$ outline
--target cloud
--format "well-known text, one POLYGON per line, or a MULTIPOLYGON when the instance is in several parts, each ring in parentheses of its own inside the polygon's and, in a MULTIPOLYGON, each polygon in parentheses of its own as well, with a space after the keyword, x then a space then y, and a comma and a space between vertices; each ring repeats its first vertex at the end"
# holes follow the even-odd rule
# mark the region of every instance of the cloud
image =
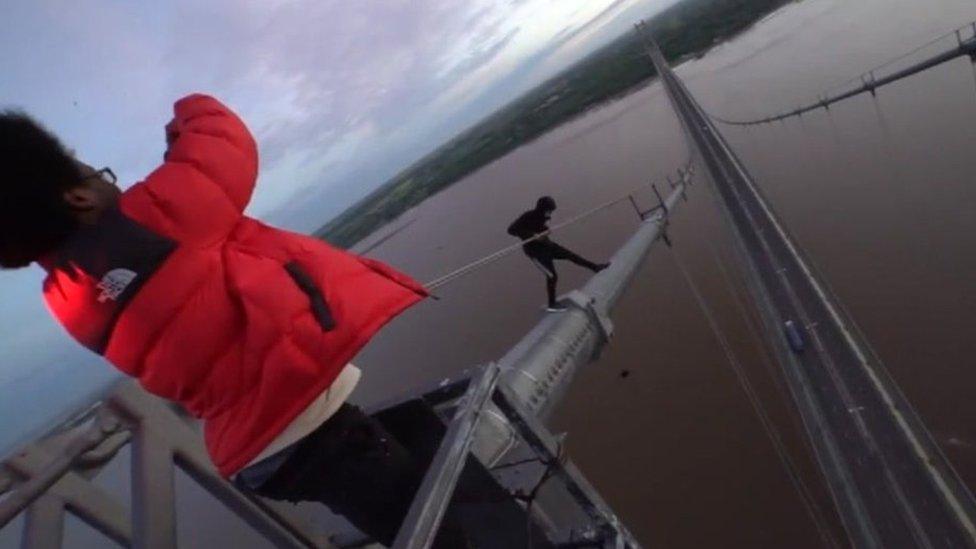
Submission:
POLYGON ((391 174, 416 153, 414 144, 392 148, 384 137, 418 123, 417 115, 454 82, 503 53, 519 31, 509 25, 510 4, 486 0, 465 2, 434 0, 423 2, 266 2, 180 3, 173 19, 182 22, 162 57, 178 87, 191 81, 196 88, 227 90, 223 97, 237 108, 258 134, 266 177, 288 178, 271 184, 273 192, 257 191, 255 209, 268 211, 312 186, 331 187, 345 183, 365 165, 391 174), (317 167, 320 171, 289 172, 288 167, 317 167), (297 163, 298 156, 317 160, 297 163))
POLYGON ((211 91, 235 107, 258 135, 266 178, 275 177, 268 191, 258 188, 252 212, 268 213, 311 187, 361 186, 349 194, 363 194, 382 181, 349 182, 349 178, 361 173, 390 174, 486 112, 476 112, 483 104, 496 105, 512 99, 511 93, 495 93, 492 101, 484 101, 484 90, 524 90, 532 81, 511 82, 513 74, 527 75, 521 65, 627 0, 452 0, 276 1, 258 0, 133 4, 94 0, 67 10, 59 2, 14 0, 3 24, 4 46, 0 66, 15 82, 0 86, 4 100, 30 98, 27 106, 55 120, 54 127, 87 158, 113 165, 130 182, 151 169, 161 156, 161 130, 174 97, 190 91, 211 91), (332 162, 296 162, 298 158, 332 158, 332 162), (288 172, 313 165, 324 172, 288 172))
POLYGON ((3 101, 23 102, 30 112, 37 112, 84 157, 96 164, 111 164, 125 181, 135 181, 154 167, 162 154, 162 126, 169 117, 172 99, 194 90, 213 93, 234 107, 257 135, 262 157, 262 178, 249 211, 295 228, 308 229, 324 221, 438 144, 542 80, 584 52, 585 46, 557 52, 564 43, 623 4, 653 4, 654 0, 366 0, 216 0, 142 4, 95 0, 67 9, 56 1, 13 0, 10 15, 0 22, 0 70, 13 77, 0 85, 3 101), (303 214, 292 206, 322 200, 323 205, 303 214))
POLYGON ((397 124, 382 126, 381 139, 369 143, 357 159, 344 166, 334 181, 325 177, 281 207, 278 213, 281 219, 306 220, 305 229, 317 226, 324 221, 319 203, 327 201, 333 214, 364 195, 404 167, 496 109, 549 78, 598 46, 631 29, 633 22, 672 2, 668 0, 610 0, 602 2, 567 2, 560 0, 524 0, 517 2, 476 2, 469 4, 464 16, 454 13, 457 22, 447 34, 461 38, 437 44, 441 54, 428 58, 434 62, 413 70, 413 78, 427 70, 426 85, 410 82, 415 92, 413 99, 398 102, 398 110, 409 115, 397 119, 397 124))

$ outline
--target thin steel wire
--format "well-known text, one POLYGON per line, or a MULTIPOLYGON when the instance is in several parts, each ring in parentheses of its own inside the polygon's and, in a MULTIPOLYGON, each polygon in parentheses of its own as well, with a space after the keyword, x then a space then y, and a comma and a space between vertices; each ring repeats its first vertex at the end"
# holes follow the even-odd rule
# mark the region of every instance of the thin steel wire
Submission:
POLYGON ((547 237, 554 232, 567 226, 571 225, 627 199, 630 195, 630 193, 624 196, 616 198, 584 212, 552 227, 548 230, 529 238, 503 248, 480 258, 428 282, 424 286, 429 290, 435 290, 469 273, 498 260, 519 249, 524 245, 547 237))
MULTIPOLYGON (((501 259, 511 253, 519 249, 526 244, 543 239, 558 230, 578 222, 628 199, 635 193, 652 186, 653 182, 636 188, 620 196, 581 213, 565 221, 553 226, 547 231, 505 247, 489 254, 425 283, 424 287, 431 292, 448 284, 459 278, 501 259)), ((691 177, 691 172, 684 170, 680 184, 687 184, 686 177, 691 177)))
POLYGON ((772 445, 803 505, 826 546, 840 547, 827 523, 823 512, 806 483, 800 475, 798 468, 747 375, 742 365, 737 358, 714 313, 681 258, 672 248, 672 257, 684 281, 691 291, 713 334, 720 345, 740 385, 772 445))

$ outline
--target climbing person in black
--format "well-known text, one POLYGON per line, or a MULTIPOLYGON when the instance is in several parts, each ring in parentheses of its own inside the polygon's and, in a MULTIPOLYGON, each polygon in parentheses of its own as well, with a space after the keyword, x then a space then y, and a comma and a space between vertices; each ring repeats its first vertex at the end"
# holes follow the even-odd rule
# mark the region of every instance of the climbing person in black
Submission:
MULTIPOLYGON (((548 301, 547 311, 554 312, 565 310, 556 300, 556 289, 558 278, 554 263, 555 260, 567 260, 591 270, 595 273, 607 268, 610 264, 606 263, 596 264, 586 259, 550 240, 547 235, 523 245, 523 251, 545 275, 548 301)), ((555 200, 549 196, 544 196, 538 199, 535 208, 520 215, 508 228, 508 233, 524 241, 549 230, 548 223, 556 206, 555 200)))

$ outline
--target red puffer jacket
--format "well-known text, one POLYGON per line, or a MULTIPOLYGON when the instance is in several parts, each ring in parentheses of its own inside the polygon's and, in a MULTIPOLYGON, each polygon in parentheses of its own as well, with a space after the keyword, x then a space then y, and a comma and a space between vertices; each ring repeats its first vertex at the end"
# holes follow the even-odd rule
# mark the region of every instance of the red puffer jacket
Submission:
POLYGON ((95 226, 86 226, 43 262, 48 271, 43 293, 51 310, 72 336, 139 381, 149 392, 179 402, 204 421, 207 448, 221 474, 231 476, 256 456, 331 383, 346 364, 386 322, 427 294, 419 284, 382 264, 348 254, 313 238, 276 229, 243 215, 255 183, 258 165, 256 144, 245 126, 228 108, 209 96, 191 95, 175 103, 175 118, 167 128, 169 145, 163 165, 122 195, 119 209, 107 212, 95 226))

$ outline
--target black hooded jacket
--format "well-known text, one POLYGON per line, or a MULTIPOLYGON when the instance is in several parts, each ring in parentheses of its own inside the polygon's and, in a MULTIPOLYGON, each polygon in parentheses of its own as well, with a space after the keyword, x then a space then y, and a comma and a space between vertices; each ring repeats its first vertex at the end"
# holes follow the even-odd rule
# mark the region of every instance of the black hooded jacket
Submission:
POLYGON ((549 212, 537 209, 533 209, 521 214, 508 228, 508 233, 523 240, 531 238, 548 230, 548 222, 550 218, 549 212))

